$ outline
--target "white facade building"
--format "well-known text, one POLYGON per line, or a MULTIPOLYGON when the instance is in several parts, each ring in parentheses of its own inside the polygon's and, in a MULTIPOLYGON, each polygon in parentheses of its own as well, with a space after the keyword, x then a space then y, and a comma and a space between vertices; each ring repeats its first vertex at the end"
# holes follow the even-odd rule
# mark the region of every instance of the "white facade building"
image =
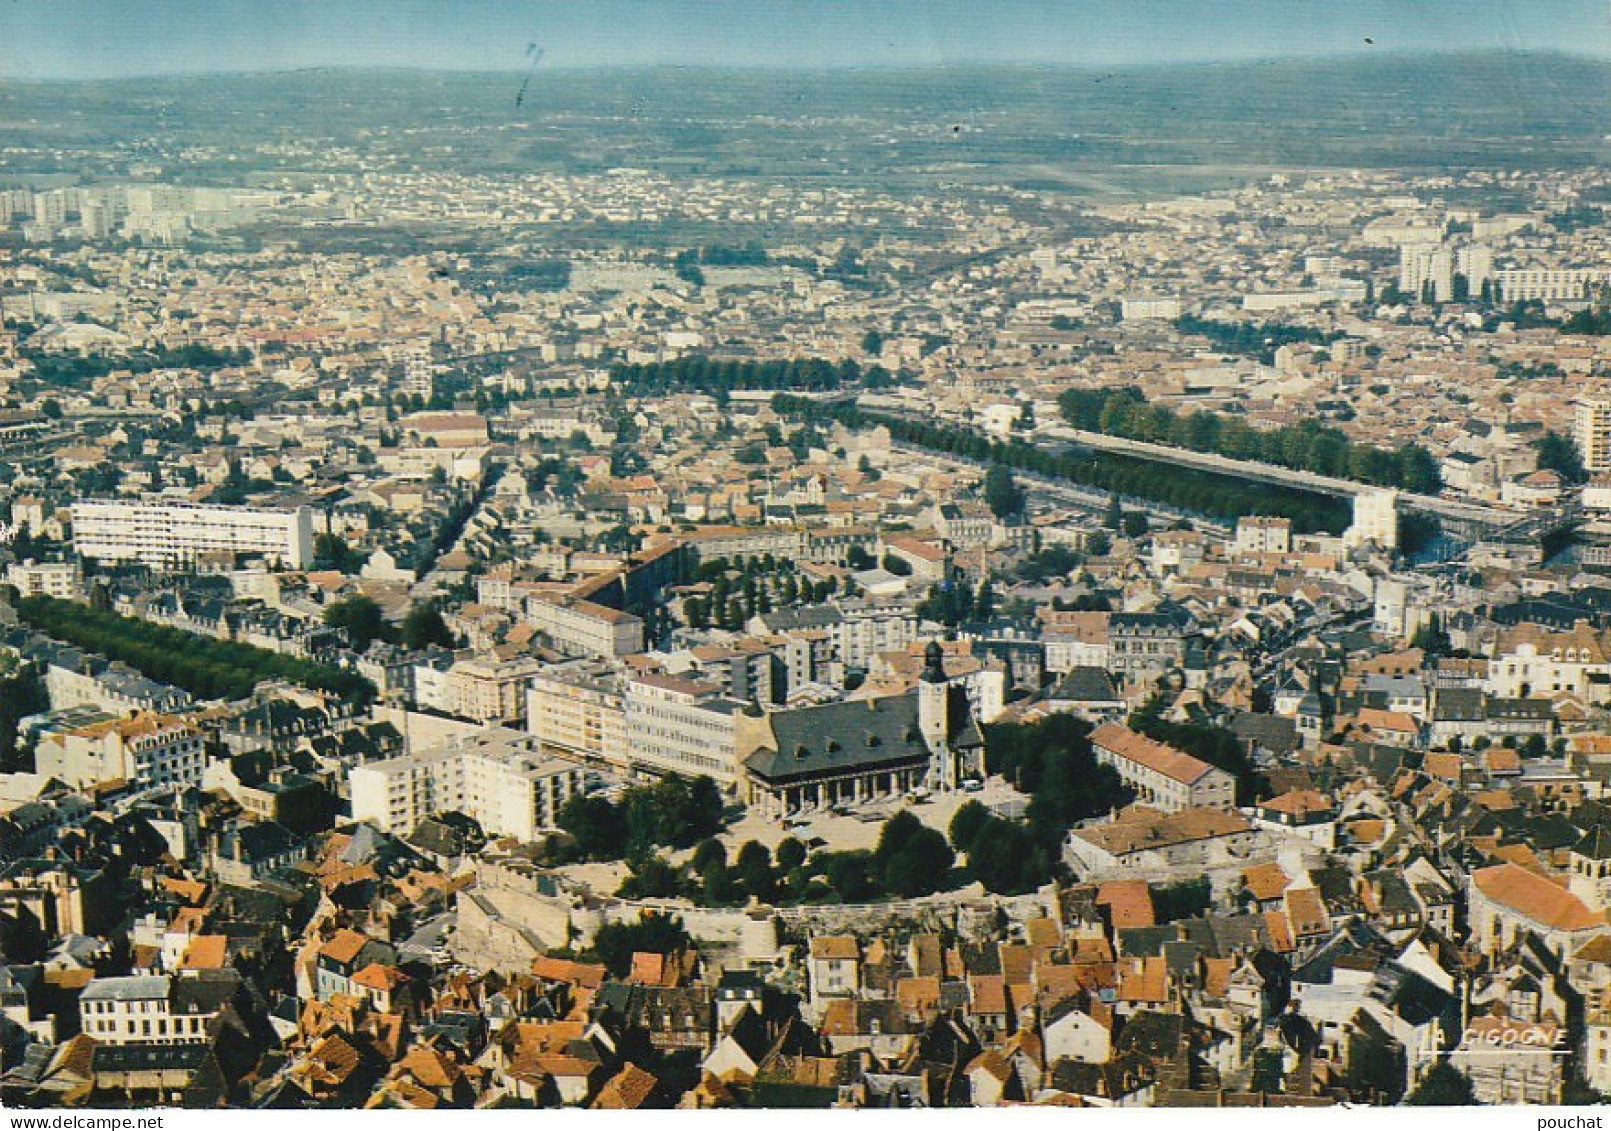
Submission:
POLYGON ((61 599, 72 599, 80 595, 82 588, 82 575, 77 563, 52 562, 38 563, 30 562, 10 564, 6 573, 6 581, 17 588, 22 597, 43 596, 61 599))
POLYGON ((531 597, 526 604, 526 617, 533 628, 547 636, 560 651, 573 655, 593 655, 611 657, 641 653, 644 648, 644 627, 641 618, 589 601, 541 594, 531 597))
POLYGON ((583 660, 548 667, 533 679, 527 692, 526 727, 546 750, 585 761, 600 762, 616 767, 626 767, 626 728, 625 699, 622 679, 611 664, 596 660, 583 660))
POLYGON ((184 787, 200 785, 205 768, 203 733, 186 719, 143 711, 127 718, 110 719, 71 730, 46 733, 36 749, 36 771, 78 788, 119 780, 143 787, 184 787))
POLYGON ((1355 496, 1353 507, 1353 522, 1344 534, 1344 544, 1350 548, 1373 544, 1383 550, 1395 550, 1398 546, 1397 492, 1390 490, 1372 490, 1368 489, 1355 496))
POLYGON ((235 994, 240 979, 233 971, 196 971, 181 977, 145 976, 98 978, 89 983, 78 998, 82 1032, 99 1043, 111 1045, 204 1043, 211 1039, 207 1029, 235 994))
POLYGON ((353 819, 367 821, 388 832, 407 836, 425 817, 454 810, 476 819, 488 835, 530 842, 557 827, 557 813, 566 801, 585 790, 585 771, 576 763, 542 754, 534 736, 504 728, 490 728, 468 739, 454 739, 442 746, 352 768, 349 772, 353 819))
POLYGON ((304 568, 312 561, 312 517, 310 508, 275 509, 148 501, 86 499, 72 505, 74 547, 79 555, 105 561, 139 560, 158 569, 190 566, 201 553, 216 552, 265 556, 292 570, 304 568))
POLYGON ((628 683, 625 700, 626 757, 630 768, 659 774, 677 773, 692 777, 706 775, 725 787, 738 782, 734 717, 743 705, 724 697, 716 685, 669 676, 646 673, 628 683))

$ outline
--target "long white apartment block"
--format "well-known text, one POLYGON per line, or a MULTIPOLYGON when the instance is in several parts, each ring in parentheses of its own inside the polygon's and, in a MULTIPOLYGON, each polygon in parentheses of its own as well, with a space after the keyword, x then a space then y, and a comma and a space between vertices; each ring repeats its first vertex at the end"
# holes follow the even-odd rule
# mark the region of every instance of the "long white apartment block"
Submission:
POLYGON ((82 499, 72 505, 73 541, 78 555, 105 561, 140 561, 157 568, 178 568, 191 565, 201 553, 216 552, 265 556, 288 568, 301 569, 311 564, 313 538, 311 509, 304 507, 277 509, 148 500, 82 499))

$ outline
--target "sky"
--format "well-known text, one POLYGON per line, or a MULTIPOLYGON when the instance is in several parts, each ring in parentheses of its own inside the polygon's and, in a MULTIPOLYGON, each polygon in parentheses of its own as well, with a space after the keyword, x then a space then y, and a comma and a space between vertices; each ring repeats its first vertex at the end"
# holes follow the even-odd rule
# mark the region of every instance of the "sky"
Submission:
POLYGON ((223 71, 267 71, 329 66, 410 67, 458 70, 523 70, 531 66, 531 44, 541 47, 541 67, 648 65, 811 68, 940 66, 972 63, 1101 66, 1430 51, 1551 50, 1611 58, 1611 4, 1601 0, 858 0, 0 0, 0 80, 96 79, 223 71))

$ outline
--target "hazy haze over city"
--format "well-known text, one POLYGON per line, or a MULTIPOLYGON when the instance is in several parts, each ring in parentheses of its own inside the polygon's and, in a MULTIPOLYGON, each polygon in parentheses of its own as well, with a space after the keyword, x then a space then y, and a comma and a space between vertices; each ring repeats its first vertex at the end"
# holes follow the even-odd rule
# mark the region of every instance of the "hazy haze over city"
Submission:
POLYGON ((1611 13, 1596 0, 1365 0, 1354 4, 1307 0, 1235 0, 1231 3, 1038 0, 884 0, 880 2, 772 0, 606 0, 577 4, 511 0, 366 0, 338 5, 312 0, 71 0, 58 4, 7 4, 0 11, 0 79, 63 79, 343 66, 484 70, 520 69, 528 63, 527 44, 539 44, 547 67, 647 65, 814 68, 939 66, 983 62, 1089 67, 1367 53, 1554 50, 1593 55, 1611 54, 1611 13))

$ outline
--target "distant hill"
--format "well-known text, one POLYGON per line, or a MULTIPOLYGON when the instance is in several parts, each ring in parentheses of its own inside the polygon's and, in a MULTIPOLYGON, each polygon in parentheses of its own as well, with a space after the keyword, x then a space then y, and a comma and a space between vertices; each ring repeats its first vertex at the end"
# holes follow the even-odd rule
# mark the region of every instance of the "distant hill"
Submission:
MULTIPOLYGON (((798 72, 655 69, 544 70, 523 74, 323 70, 92 83, 0 84, 0 144, 124 149, 102 172, 113 173, 128 157, 128 143, 145 139, 241 152, 304 140, 360 150, 384 165, 503 172, 559 169, 582 172, 625 165, 725 175, 908 177, 960 171, 1030 176, 1047 165, 1088 169, 1141 165, 1309 167, 1496 168, 1572 167, 1606 161, 1611 130, 1611 63, 1551 54, 1369 55, 1339 59, 1092 70, 969 66, 919 70, 798 72)), ((261 154, 243 164, 262 169, 322 167, 317 154, 261 154)), ((176 172, 201 178, 243 168, 195 154, 176 172)), ((84 159, 63 157, 60 163, 0 164, 0 174, 81 169, 84 159)))

